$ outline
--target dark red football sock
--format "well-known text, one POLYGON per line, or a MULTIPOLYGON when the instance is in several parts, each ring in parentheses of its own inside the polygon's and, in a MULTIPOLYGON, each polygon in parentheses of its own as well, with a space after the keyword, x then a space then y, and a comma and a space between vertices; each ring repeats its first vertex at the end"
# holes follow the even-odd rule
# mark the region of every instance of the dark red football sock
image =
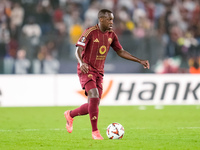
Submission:
POLYGON ((70 115, 73 119, 75 116, 86 115, 88 114, 88 105, 90 104, 86 103, 77 108, 71 111, 70 114, 70 115))
POLYGON ((92 127, 92 131, 94 131, 98 130, 97 126, 98 116, 99 110, 98 106, 99 102, 99 98, 90 98, 89 101, 88 111, 90 116, 90 119, 92 127))

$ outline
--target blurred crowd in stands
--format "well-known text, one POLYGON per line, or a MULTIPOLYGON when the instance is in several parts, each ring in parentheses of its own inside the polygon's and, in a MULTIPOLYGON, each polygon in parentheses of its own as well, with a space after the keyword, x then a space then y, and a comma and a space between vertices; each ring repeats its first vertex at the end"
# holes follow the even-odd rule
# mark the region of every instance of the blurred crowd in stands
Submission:
MULTIPOLYGON (((136 56, 142 58, 150 60, 151 66, 150 73, 200 73, 200 0, 0 0, 0 74, 53 74, 60 73, 60 67, 63 61, 67 60, 76 61, 74 54, 75 44, 82 33, 85 29, 96 24, 98 20, 97 15, 99 10, 103 8, 109 9, 113 12, 115 17, 114 22, 114 30, 118 35, 122 46, 127 47, 126 41, 130 44, 134 42, 139 51, 136 56), (124 41, 125 37, 131 37, 124 41)), ((128 47, 128 49, 134 56, 134 51, 135 47, 128 47)), ((108 59, 114 58, 114 52, 112 56, 108 59)))

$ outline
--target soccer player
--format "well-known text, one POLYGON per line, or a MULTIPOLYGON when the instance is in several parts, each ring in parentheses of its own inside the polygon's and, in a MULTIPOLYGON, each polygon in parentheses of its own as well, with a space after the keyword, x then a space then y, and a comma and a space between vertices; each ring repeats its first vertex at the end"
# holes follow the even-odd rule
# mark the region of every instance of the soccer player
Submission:
POLYGON ((103 89, 102 85, 103 81, 104 71, 104 65, 106 58, 108 52, 111 46, 118 55, 123 58, 136 62, 140 63, 145 69, 150 67, 148 60, 142 60, 132 55, 123 49, 121 45, 118 40, 118 38, 114 31, 112 30, 113 24, 114 15, 111 11, 106 9, 101 9, 98 14, 98 24, 89 28, 85 30, 80 38, 76 44, 76 50, 75 54, 78 61, 77 71, 80 81, 82 88, 85 89, 85 93, 88 97, 88 102, 73 110, 67 110, 64 114, 67 122, 66 127, 68 132, 71 133, 73 129, 73 117, 89 114, 90 119, 92 128, 92 138, 98 140, 102 140, 103 138, 100 133, 97 126, 98 117, 99 109, 99 105, 103 89))

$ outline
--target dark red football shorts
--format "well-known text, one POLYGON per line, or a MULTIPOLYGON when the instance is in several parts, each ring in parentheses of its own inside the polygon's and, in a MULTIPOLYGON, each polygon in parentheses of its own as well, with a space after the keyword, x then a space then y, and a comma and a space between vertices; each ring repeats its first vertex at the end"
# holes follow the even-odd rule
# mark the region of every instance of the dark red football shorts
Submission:
POLYGON ((78 74, 80 82, 81 85, 84 90, 85 88, 85 94, 87 97, 87 93, 90 89, 97 88, 99 93, 99 97, 100 99, 102 94, 103 88, 103 75, 95 72, 90 71, 86 74, 82 73, 78 68, 78 74))

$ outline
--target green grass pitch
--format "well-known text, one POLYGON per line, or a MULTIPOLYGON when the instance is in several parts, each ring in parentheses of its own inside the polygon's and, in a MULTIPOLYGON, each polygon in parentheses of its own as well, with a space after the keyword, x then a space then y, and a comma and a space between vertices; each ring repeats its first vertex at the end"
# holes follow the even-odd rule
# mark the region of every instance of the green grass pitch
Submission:
POLYGON ((84 116, 76 117, 74 121, 74 130, 70 135, 65 128, 66 121, 63 114, 65 110, 77 108, 75 107, 20 107, 16 108, 12 107, 0 107, 0 150, 91 150, 149 150, 196 150, 200 149, 200 107, 197 105, 191 105, 189 106, 166 106, 162 109, 157 109, 153 106, 147 106, 142 111, 139 106, 100 106, 100 110, 98 126, 101 133, 105 140, 93 140, 91 136, 91 127, 88 115, 84 116), (119 122, 125 127, 125 136, 120 140, 111 140, 106 137, 106 129, 109 124, 115 122, 119 122))

